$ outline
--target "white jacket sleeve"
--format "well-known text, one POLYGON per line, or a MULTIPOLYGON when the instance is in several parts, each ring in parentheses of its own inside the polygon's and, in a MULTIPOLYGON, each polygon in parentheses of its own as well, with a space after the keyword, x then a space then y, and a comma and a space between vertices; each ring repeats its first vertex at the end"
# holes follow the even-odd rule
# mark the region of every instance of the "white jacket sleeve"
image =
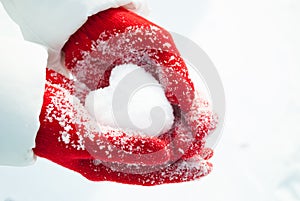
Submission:
POLYGON ((1 72, 0 77, 0 112, 0 165, 24 166, 32 164, 35 158, 32 149, 34 145, 36 134, 39 127, 39 115, 42 105, 45 82, 45 69, 47 58, 47 53, 45 48, 29 42, 12 40, 7 38, 0 38, 0 53, 1 57, 0 62, 0 68, 1 72))
POLYGON ((64 44, 72 34, 84 24, 88 17, 99 12, 110 8, 123 6, 140 13, 144 13, 148 10, 143 0, 0 0, 8 13, 11 17, 20 27, 25 40, 41 44, 56 52, 61 50, 64 44))
POLYGON ((121 6, 134 11, 140 14, 147 14, 148 8, 145 0, 0 0, 10 16, 20 27, 25 40, 26 40, 40 44, 48 48, 49 56, 47 66, 61 73, 65 72, 64 67, 61 61, 61 49, 70 36, 85 23, 88 17, 106 9, 119 7, 121 6))

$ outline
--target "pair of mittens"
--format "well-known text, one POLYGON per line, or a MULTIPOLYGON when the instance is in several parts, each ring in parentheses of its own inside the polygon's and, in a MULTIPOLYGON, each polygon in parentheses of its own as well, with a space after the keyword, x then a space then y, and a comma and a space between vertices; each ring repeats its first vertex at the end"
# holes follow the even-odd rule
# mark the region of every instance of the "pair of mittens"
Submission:
POLYGON ((207 160, 212 157, 213 151, 205 146, 206 138, 216 126, 216 118, 208 107, 208 103, 200 98, 189 77, 188 70, 170 35, 166 30, 123 8, 117 8, 104 11, 90 17, 87 22, 70 37, 63 49, 66 67, 75 79, 70 79, 52 70, 47 69, 47 79, 42 110, 40 116, 40 127, 36 140, 35 154, 45 158, 81 174, 92 181, 112 181, 121 183, 141 185, 153 185, 182 182, 194 180, 206 175, 211 171, 212 165, 207 160), (109 86, 109 79, 112 69, 123 64, 134 64, 144 69, 154 77, 163 87, 166 96, 173 108, 175 119, 172 128, 168 131, 158 136, 152 137, 146 136, 141 133, 129 133, 121 128, 117 129, 99 125, 84 107, 85 98, 89 92, 109 86))

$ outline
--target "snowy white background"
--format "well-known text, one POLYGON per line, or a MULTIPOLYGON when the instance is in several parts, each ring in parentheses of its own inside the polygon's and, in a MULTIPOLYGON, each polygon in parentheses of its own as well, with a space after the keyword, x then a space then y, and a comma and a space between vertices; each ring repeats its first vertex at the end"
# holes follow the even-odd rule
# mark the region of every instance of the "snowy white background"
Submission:
MULTIPOLYGON (((153 187, 140 187, 103 182, 99 183, 89 182, 79 175, 40 158, 34 166, 23 168, 0 167, 0 201, 39 201, 63 201, 67 200, 78 201, 110 201, 119 200, 144 201, 169 200, 244 201, 300 201, 300 68, 300 0, 294 0, 188 0, 182 1, 162 0, 152 0, 148 2, 152 9, 151 20, 172 31, 188 36, 199 44, 208 54, 215 64, 223 80, 227 101, 227 117, 222 139, 215 150, 215 155, 213 159, 214 171, 208 176, 200 181, 188 183, 153 187)), ((21 34, 16 26, 8 17, 0 5, 0 37, 21 38, 21 34)))

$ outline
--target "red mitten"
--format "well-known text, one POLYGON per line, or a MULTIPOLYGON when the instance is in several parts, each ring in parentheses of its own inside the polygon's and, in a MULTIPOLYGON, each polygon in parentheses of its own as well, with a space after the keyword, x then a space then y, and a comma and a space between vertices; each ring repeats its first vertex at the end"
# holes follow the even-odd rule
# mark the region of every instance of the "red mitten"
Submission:
POLYGON ((75 82, 51 70, 47 70, 47 81, 44 98, 44 102, 40 117, 41 126, 39 130, 34 151, 36 155, 46 158, 63 166, 80 173, 87 178, 94 181, 101 181, 105 180, 131 184, 150 185, 188 181, 197 179, 211 172, 211 164, 206 161, 212 156, 212 150, 205 147, 205 138, 215 128, 216 122, 205 101, 199 98, 189 77, 187 67, 176 48, 171 36, 167 31, 137 15, 123 8, 105 10, 93 16, 77 31, 73 34, 63 48, 66 66, 77 80, 75 82), (84 106, 85 97, 91 91, 108 86, 111 71, 117 65, 130 63, 138 65, 154 76, 164 88, 166 96, 173 107, 175 119, 173 127, 167 132, 157 137, 147 137, 137 133, 133 135, 119 129, 99 126, 86 110, 84 106))

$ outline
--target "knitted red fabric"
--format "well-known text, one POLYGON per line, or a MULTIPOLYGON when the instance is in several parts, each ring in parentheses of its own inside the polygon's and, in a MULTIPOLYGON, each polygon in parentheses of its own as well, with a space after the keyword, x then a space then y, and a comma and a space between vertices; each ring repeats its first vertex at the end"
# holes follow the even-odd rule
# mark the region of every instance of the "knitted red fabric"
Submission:
POLYGON ((168 183, 183 182, 197 179, 209 173, 212 166, 207 160, 212 156, 212 150, 205 147, 205 138, 215 128, 216 122, 213 115, 207 106, 207 102, 199 98, 189 77, 187 68, 174 43, 171 36, 166 30, 123 8, 105 10, 93 16, 77 31, 73 34, 63 48, 65 56, 65 65, 76 78, 75 82, 51 70, 47 69, 47 80, 43 105, 40 117, 41 125, 36 140, 35 154, 48 159, 65 167, 78 172, 92 181, 111 181, 130 184, 145 185, 155 185, 168 183), (133 63, 143 68, 154 76, 164 88, 166 96, 174 108, 175 122, 172 128, 168 132, 156 137, 147 137, 138 134, 132 135, 125 133, 120 129, 105 128, 99 127, 95 121, 84 108, 85 97, 90 91, 108 86, 110 73, 115 66, 128 63, 133 63))
POLYGON ((131 63, 136 64, 144 68, 160 81, 165 86, 166 94, 170 101, 175 104, 176 102, 182 105, 185 109, 189 110, 193 99, 194 86, 188 76, 188 71, 175 45, 169 32, 130 11, 123 8, 111 9, 99 13, 89 18, 87 22, 76 32, 70 38, 64 47, 66 67, 76 76, 78 80, 86 84, 90 89, 94 89, 107 86, 108 85, 110 72, 114 66, 126 63, 131 63), (180 84, 176 84, 175 80, 180 80, 180 84), (156 72, 162 66, 161 72, 156 72))

